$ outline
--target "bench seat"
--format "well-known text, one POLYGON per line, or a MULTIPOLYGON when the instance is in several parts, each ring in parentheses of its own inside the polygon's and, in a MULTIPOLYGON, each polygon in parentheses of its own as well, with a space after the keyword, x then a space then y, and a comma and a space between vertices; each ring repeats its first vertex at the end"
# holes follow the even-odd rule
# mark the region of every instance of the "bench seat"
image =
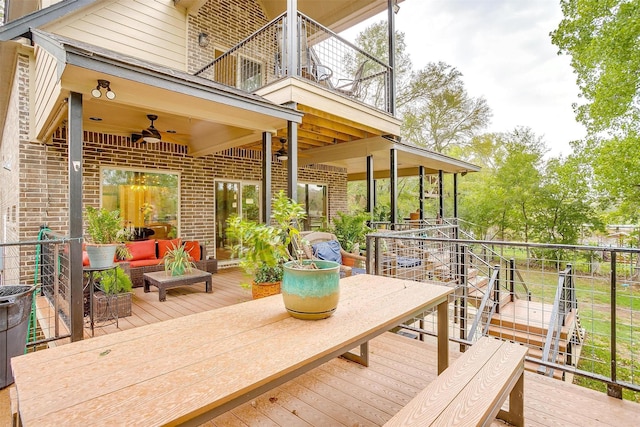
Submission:
POLYGON ((524 361, 527 351, 526 347, 516 344, 487 337, 483 337, 440 375, 385 424, 386 427, 398 426, 467 425, 471 426, 490 425, 496 417, 517 426, 524 426, 523 401, 524 361), (501 407, 509 395, 509 411, 502 411, 501 407))

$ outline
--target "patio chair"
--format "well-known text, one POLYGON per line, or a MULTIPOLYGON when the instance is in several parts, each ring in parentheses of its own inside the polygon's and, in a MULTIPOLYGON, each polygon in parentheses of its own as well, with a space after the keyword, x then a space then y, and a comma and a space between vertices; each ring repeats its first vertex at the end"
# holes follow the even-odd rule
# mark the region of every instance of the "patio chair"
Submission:
POLYGON ((424 248, 412 245, 401 239, 391 239, 386 241, 385 248, 382 255, 382 262, 383 268, 390 276, 405 279, 418 280, 437 279, 441 279, 440 269, 443 265, 440 254, 432 249, 424 248))
POLYGON ((353 259, 356 265, 362 264, 366 261, 366 257, 347 252, 341 247, 335 235, 327 232, 301 232, 302 242, 302 246, 306 259, 326 260, 338 262, 340 265, 341 276, 348 277, 354 274, 361 274, 366 271, 360 267, 352 267, 342 264, 346 258, 353 259))
POLYGON ((363 80, 364 69, 366 64, 368 60, 364 60, 359 66, 354 75, 352 79, 339 79, 336 84, 332 86, 333 90, 350 97, 359 97, 361 88, 361 84, 363 80))

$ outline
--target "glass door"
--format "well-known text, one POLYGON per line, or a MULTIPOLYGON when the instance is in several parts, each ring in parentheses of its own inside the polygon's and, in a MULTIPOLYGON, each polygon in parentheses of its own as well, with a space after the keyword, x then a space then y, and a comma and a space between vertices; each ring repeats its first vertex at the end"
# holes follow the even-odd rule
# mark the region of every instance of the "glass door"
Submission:
POLYGON ((216 190, 215 199, 216 229, 216 252, 215 256, 219 261, 223 261, 232 259, 232 253, 231 249, 234 244, 227 235, 227 219, 234 215, 240 215, 245 219, 260 222, 260 184, 251 182, 216 181, 215 186, 216 190))

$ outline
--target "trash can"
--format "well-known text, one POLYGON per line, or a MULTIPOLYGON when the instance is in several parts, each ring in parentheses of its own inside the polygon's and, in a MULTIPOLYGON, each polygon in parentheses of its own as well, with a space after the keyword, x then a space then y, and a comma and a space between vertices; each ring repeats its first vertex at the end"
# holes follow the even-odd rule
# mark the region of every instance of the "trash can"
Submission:
POLYGON ((0 286, 0 390, 14 383, 10 362, 12 357, 24 354, 26 345, 26 339, 31 311, 32 303, 32 297, 35 286, 21 285, 9 285, 5 286, 0 286))

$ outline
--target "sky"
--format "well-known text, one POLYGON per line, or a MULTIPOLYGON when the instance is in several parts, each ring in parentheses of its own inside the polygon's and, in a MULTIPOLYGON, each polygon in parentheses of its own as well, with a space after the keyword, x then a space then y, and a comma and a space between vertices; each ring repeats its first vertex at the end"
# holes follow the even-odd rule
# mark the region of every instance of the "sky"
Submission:
MULTIPOLYGON (((541 136, 550 150, 549 156, 568 155, 571 151, 569 141, 583 138, 587 131, 576 122, 571 104, 578 101, 578 90, 569 57, 557 55, 558 48, 551 43, 549 33, 556 28, 563 16, 558 0, 404 0, 396 17, 396 30, 405 33, 405 41, 415 70, 421 69, 430 62, 442 61, 457 68, 461 73, 468 94, 473 97, 484 97, 493 113, 488 132, 510 132, 518 126, 530 127, 537 136, 541 136)), ((386 12, 356 28, 359 32, 373 22, 386 18, 386 12)))

